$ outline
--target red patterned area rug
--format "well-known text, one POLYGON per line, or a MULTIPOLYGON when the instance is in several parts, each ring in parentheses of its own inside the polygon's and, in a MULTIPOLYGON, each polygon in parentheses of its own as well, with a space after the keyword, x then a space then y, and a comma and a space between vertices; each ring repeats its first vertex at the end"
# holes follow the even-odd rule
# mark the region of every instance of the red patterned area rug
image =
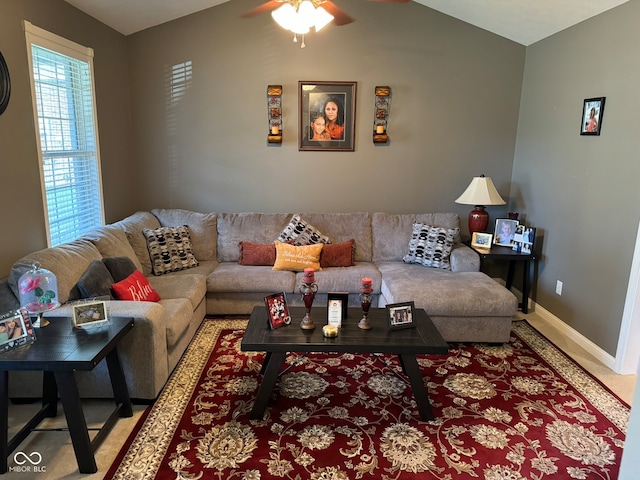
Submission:
POLYGON ((105 478, 123 479, 226 479, 253 480, 269 478, 300 479, 458 479, 515 480, 568 479, 616 479, 628 421, 629 407, 524 321, 515 321, 510 342, 504 345, 452 344, 447 356, 418 356, 436 420, 428 423, 420 420, 409 386, 395 357, 386 355, 314 354, 304 358, 292 353, 287 359, 289 369, 281 375, 263 420, 248 420, 260 379, 259 370, 265 354, 240 352, 240 344, 246 321, 206 319, 142 426, 105 478))

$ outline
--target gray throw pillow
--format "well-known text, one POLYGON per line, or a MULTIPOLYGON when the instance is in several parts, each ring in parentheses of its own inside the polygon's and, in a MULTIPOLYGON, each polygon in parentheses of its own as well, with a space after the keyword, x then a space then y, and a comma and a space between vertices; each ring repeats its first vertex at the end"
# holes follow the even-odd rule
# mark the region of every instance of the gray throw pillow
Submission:
POLYGON ((129 277, 136 269, 134 262, 129 257, 107 257, 102 259, 102 261, 112 276, 115 284, 129 277))
POLYGON ((102 261, 93 260, 85 272, 78 281, 76 286, 77 286, 80 298, 86 298, 103 297, 107 296, 111 299, 113 299, 111 292, 111 285, 115 282, 109 271, 102 261))

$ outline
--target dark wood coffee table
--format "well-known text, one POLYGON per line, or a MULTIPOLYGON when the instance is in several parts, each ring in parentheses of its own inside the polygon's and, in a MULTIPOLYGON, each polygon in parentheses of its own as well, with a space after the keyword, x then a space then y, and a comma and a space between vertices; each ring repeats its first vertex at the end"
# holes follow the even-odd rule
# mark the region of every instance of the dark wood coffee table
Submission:
POLYGON ((94 327, 90 330, 74 329, 71 318, 49 318, 51 323, 45 327, 36 329, 36 343, 0 354, 0 474, 7 471, 7 457, 45 417, 53 417, 57 415, 58 394, 61 399, 80 473, 95 473, 97 469, 94 453, 119 417, 131 417, 133 413, 125 379, 117 348, 118 343, 135 326, 132 318, 111 318, 109 323, 94 327), (94 438, 90 439, 75 378, 75 371, 91 371, 102 359, 106 359, 116 405, 115 409, 94 438), (43 371, 43 392, 42 407, 35 415, 12 439, 8 440, 8 371, 43 371))
POLYGON ((266 308, 258 305, 252 312, 241 345, 242 351, 258 351, 267 353, 262 369, 263 377, 254 405, 250 414, 250 419, 262 419, 276 381, 288 352, 386 353, 398 355, 402 367, 410 382, 419 413, 423 420, 434 420, 427 393, 416 358, 416 354, 447 354, 448 346, 423 309, 414 309, 414 328, 395 330, 388 329, 386 309, 371 309, 369 315, 373 329, 364 331, 356 325, 362 317, 362 311, 358 308, 348 308, 348 318, 342 320, 342 327, 336 338, 325 338, 322 333, 322 326, 326 324, 327 312, 323 307, 312 308, 311 314, 317 327, 313 330, 302 330, 299 325, 306 309, 299 307, 290 308, 292 324, 273 330, 268 329, 266 308))

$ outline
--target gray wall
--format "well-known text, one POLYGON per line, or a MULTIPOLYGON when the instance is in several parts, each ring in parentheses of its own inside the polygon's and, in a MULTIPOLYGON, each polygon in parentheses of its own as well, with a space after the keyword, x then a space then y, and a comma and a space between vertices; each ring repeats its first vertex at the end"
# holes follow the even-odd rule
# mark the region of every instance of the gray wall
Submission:
POLYGON ((639 218, 640 191, 638 187, 640 138, 636 131, 640 77, 640 64, 638 60, 640 2, 632 1, 528 47, 526 51, 526 63, 512 184, 512 208, 526 213, 526 219, 544 234, 537 286, 537 302, 609 353, 615 355, 639 218), (583 99, 602 96, 606 98, 600 137, 579 136, 583 99), (554 294, 557 279, 564 283, 562 297, 554 294))
POLYGON ((0 190, 0 217, 3 233, 0 237, 0 277, 7 275, 12 263, 26 253, 46 247, 46 237, 29 76, 25 35, 22 21, 26 19, 37 26, 94 49, 94 64, 105 201, 105 214, 107 221, 114 221, 129 213, 137 202, 135 163, 131 162, 130 105, 126 38, 60 0, 0 0, 0 49, 10 69, 12 90, 9 105, 0 118, 0 168, 2 183, 0 190))
MULTIPOLYGON (((357 21, 345 27, 328 26, 323 32, 307 35, 305 50, 292 42, 292 36, 277 26, 268 14, 245 20, 241 15, 256 5, 257 1, 236 0, 128 37, 137 163, 144 173, 139 186, 144 207, 182 207, 205 211, 456 211, 465 218, 472 207, 455 205, 454 201, 475 175, 491 175, 501 193, 508 198, 524 63, 524 47, 414 3, 398 5, 361 1, 345 3, 344 7, 357 21), (298 152, 298 85, 299 81, 357 81, 356 132, 355 152, 298 152), (374 86, 391 85, 390 146, 374 146, 372 141, 374 86), (266 89, 269 84, 283 84, 284 144, 267 147, 266 89), (167 67, 191 60, 194 74, 188 92, 174 108, 168 108, 167 67), (173 124, 176 132, 166 133, 173 124)), ((504 215, 506 208, 496 208, 491 213, 504 215)))

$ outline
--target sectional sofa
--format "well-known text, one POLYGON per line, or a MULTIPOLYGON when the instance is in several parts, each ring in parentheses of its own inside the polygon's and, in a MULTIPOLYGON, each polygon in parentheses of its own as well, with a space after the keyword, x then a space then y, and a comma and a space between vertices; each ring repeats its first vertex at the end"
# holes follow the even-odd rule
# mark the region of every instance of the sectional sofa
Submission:
MULTIPOLYGON (((136 213, 118 222, 99 228, 70 243, 32 253, 15 262, 7 278, 0 281, 0 310, 19 307, 18 278, 35 262, 57 275, 60 306, 48 316, 69 315, 72 304, 95 286, 94 267, 107 260, 126 259, 145 276, 161 299, 156 302, 118 300, 108 301, 108 315, 134 317, 136 326, 121 343, 120 353, 131 396, 138 399, 155 399, 206 315, 248 315, 255 305, 262 305, 267 295, 284 291, 289 305, 303 305, 298 289, 302 281, 302 273, 280 263, 281 250, 300 242, 294 238, 304 227, 320 233, 327 244, 321 249, 315 279, 319 289, 314 305, 325 305, 328 292, 348 292, 350 306, 358 306, 361 281, 363 277, 372 278, 374 305, 384 308, 387 304, 413 301, 416 307, 425 309, 447 342, 505 342, 509 340, 511 322, 517 310, 517 300, 512 293, 479 270, 479 259, 476 253, 460 241, 458 215, 451 213, 396 214, 380 212, 324 213, 201 213, 178 209, 157 209, 136 213), (188 255, 169 259, 154 235, 168 230, 180 243, 185 239, 188 255), (436 243, 436 255, 424 254, 429 242, 436 243), (438 233, 437 237, 425 238, 425 231, 438 233), (438 249, 445 245, 445 255, 438 249)), ((94 372, 77 374, 81 394, 86 397, 106 397, 111 395, 106 368, 100 364, 94 372)), ((23 375, 19 382, 11 379, 10 390, 13 397, 38 397, 41 383, 36 378, 27 382, 23 375)), ((108 281, 120 281, 113 274, 108 281)), ((104 288, 104 278, 96 283, 104 288)), ((299 323, 295 319, 290 329, 299 323)))

